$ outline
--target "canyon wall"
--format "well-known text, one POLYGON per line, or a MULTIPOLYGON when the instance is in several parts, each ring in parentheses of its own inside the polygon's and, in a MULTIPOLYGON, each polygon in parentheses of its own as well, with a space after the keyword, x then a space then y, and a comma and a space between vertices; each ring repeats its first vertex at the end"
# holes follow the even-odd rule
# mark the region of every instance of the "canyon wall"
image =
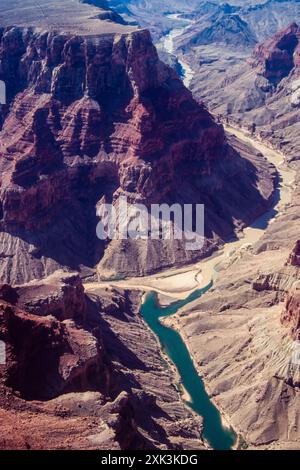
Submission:
POLYGON ((0 278, 5 282, 20 283, 47 275, 63 266, 90 273, 98 265, 98 276, 139 275, 197 259, 218 247, 224 238, 233 236, 235 229, 247 224, 266 209, 272 200, 274 175, 271 170, 257 171, 265 162, 253 161, 251 149, 236 149, 227 142, 222 127, 215 122, 203 105, 197 102, 183 85, 174 71, 160 61, 148 32, 143 30, 126 34, 107 34, 84 37, 63 33, 41 31, 31 28, 8 27, 1 30, 0 62, 0 78, 7 83, 8 106, 2 108, 1 153, 1 261, 0 278), (103 201, 116 203, 120 196, 126 196, 130 202, 179 204, 204 203, 206 208, 206 243, 201 251, 187 252, 184 242, 128 241, 118 241, 108 246, 96 238, 96 209, 103 201))
POLYGON ((252 52, 245 55, 238 64, 234 64, 222 74, 218 74, 214 66, 211 73, 219 87, 212 87, 209 80, 205 78, 207 72, 205 66, 199 69, 192 88, 197 96, 205 101, 214 114, 222 116, 232 123, 258 135, 261 139, 269 141, 271 145, 285 153, 289 160, 295 161, 299 159, 300 146, 299 137, 299 114, 300 96, 299 61, 300 27, 295 23, 291 23, 265 41, 257 45, 252 52))
POLYGON ((158 345, 150 332, 146 330, 138 314, 140 299, 138 295, 127 292, 99 290, 90 295, 86 294, 78 275, 58 271, 42 281, 36 281, 14 288, 8 285, 0 285, 0 340, 5 342, 6 363, 0 365, 0 424, 1 430, 0 449, 123 449, 180 449, 205 448, 201 438, 202 420, 185 407, 174 384, 176 380, 175 373, 162 362, 158 345))
MULTIPOLYGON (((252 247, 243 246, 217 266, 217 273, 213 288, 200 299, 188 305, 174 317, 167 320, 167 324, 178 329, 189 347, 199 374, 203 377, 207 389, 219 408, 229 420, 247 448, 254 449, 299 449, 299 379, 299 314, 300 310, 299 293, 299 194, 296 188, 292 204, 270 224, 263 237, 252 247)), ((297 189, 299 180, 294 184, 297 189)))
POLYGON ((45 5, 46 16, 34 15, 34 7, 26 0, 19 27, 8 3, 0 32, 0 77, 7 85, 7 105, 1 108, 0 157, 0 279, 3 284, 0 289, 0 338, 6 342, 7 363, 0 368, 0 422, 2 431, 1 448, 106 449, 176 449, 203 448, 201 419, 186 408, 178 394, 176 374, 162 359, 159 346, 138 315, 140 297, 125 292, 94 289, 86 296, 81 281, 82 276, 89 278, 139 275, 197 259, 210 253, 265 211, 273 202, 276 173, 273 167, 251 148, 234 139, 227 140, 221 125, 216 123, 203 104, 195 100, 179 79, 175 72, 160 61, 148 32, 99 20, 99 10, 84 3, 75 8, 75 2, 57 0, 45 5), (187 252, 182 243, 144 241, 103 243, 96 236, 96 210, 102 202, 116 203, 121 196, 126 196, 131 203, 204 203, 206 208, 206 244, 201 252, 187 252))

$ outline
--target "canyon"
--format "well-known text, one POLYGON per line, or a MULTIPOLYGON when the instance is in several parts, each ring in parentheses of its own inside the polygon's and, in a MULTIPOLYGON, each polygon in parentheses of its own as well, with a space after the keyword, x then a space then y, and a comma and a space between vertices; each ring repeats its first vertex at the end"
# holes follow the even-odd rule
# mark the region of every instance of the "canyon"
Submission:
POLYGON ((256 46, 252 53, 244 63, 234 67, 230 72, 224 73, 219 85, 222 89, 222 93, 213 93, 204 82, 201 86, 200 96, 210 103, 210 108, 213 113, 226 116, 227 120, 246 130, 255 131, 259 138, 264 139, 284 153, 290 161, 297 160, 299 153, 299 136, 297 130, 299 111, 298 95, 299 75, 299 50, 297 45, 299 38, 299 26, 295 23, 291 23, 268 40, 256 46))
MULTIPOLYGON (((247 448, 278 449, 299 449, 299 366, 294 362, 299 336, 299 320, 298 211, 299 111, 297 98, 299 29, 298 24, 299 12, 288 18, 289 8, 298 7, 295 2, 278 2, 282 20, 275 29, 269 28, 266 35, 258 22, 257 28, 262 34, 249 48, 242 44, 239 52, 231 50, 230 42, 225 43, 221 36, 208 36, 208 44, 202 33, 199 44, 189 42, 201 29, 198 23, 190 25, 178 22, 195 15, 178 15, 174 25, 174 38, 169 51, 177 56, 179 63, 187 62, 194 76, 189 86, 195 95, 206 103, 214 115, 242 137, 264 143, 275 150, 285 163, 287 172, 294 172, 295 180, 291 179, 292 197, 256 241, 238 251, 229 245, 227 255, 200 263, 189 270, 165 273, 142 281, 143 288, 156 290, 162 304, 172 302, 172 298, 182 298, 201 285, 201 267, 206 266, 215 270, 213 288, 163 321, 164 325, 176 329, 184 341, 213 401, 243 440, 247 448), (183 280, 186 287, 180 288, 183 280)), ((223 23, 223 33, 227 39, 227 24, 223 23)), ((167 12, 168 20, 172 19, 173 8, 167 12)), ((140 284, 135 280, 136 287, 140 284)))
POLYGON ((228 140, 221 125, 217 124, 204 106, 196 101, 172 69, 161 62, 146 30, 131 31, 126 33, 90 35, 87 28, 83 36, 24 27, 5 27, 1 34, 1 78, 7 85, 7 106, 2 107, 1 154, 1 254, 0 281, 12 283, 21 283, 42 277, 64 267, 81 272, 83 276, 114 277, 150 274, 160 269, 197 260, 214 251, 237 230, 247 225, 271 205, 276 173, 246 145, 228 140), (115 204, 121 196, 127 196, 129 203, 142 203, 148 206, 154 203, 180 204, 202 202, 206 207, 206 239, 204 247, 198 251, 186 251, 183 241, 121 240, 104 243, 96 238, 97 219, 95 209, 104 202, 115 204))
MULTIPOLYGON (((203 379, 211 397, 224 414, 238 434, 242 435, 247 448, 276 449, 299 449, 299 363, 297 359, 299 334, 298 254, 299 250, 298 232, 299 222, 298 210, 299 204, 298 184, 299 178, 298 160, 299 152, 299 112, 297 97, 299 26, 295 23, 291 23, 266 41, 256 46, 245 61, 231 68, 216 60, 212 68, 208 63, 195 68, 195 50, 190 53, 194 77, 190 87, 197 96, 205 101, 218 119, 230 125, 234 133, 264 143, 280 153, 288 171, 294 171, 295 178, 291 200, 266 228, 265 232, 259 240, 241 250, 229 249, 228 256, 213 260, 210 265, 215 269, 213 288, 201 298, 183 307, 176 315, 164 320, 164 324, 177 330, 187 345, 199 374, 203 379), (218 66, 221 72, 214 73, 218 66)), ((182 43, 186 33, 183 28, 182 43)))
MULTIPOLYGON (((267 156, 277 168, 280 175, 279 196, 275 206, 241 233, 239 239, 228 243, 215 255, 184 269, 165 271, 159 275, 123 281, 110 282, 102 285, 155 292, 160 306, 160 314, 147 297, 142 310, 146 309, 146 317, 152 324, 157 315, 166 329, 176 330, 188 348, 199 376, 203 379, 207 392, 221 413, 224 421, 232 426, 238 439, 236 445, 241 448, 280 449, 299 449, 298 426, 298 400, 299 366, 293 362, 297 353, 298 311, 297 287, 299 276, 298 261, 299 241, 291 251, 290 241, 298 238, 298 207, 295 203, 294 186, 298 178, 298 173, 284 163, 281 154, 238 130, 228 127, 228 132, 239 137, 267 156)), ((204 420, 204 435, 208 436, 214 448, 226 448, 226 437, 210 417, 215 427, 213 436, 208 432, 211 422, 206 428, 204 420), (218 434, 220 441, 215 441, 218 434)), ((197 398, 202 388, 198 385, 197 394, 191 403, 192 407, 198 406, 197 398)), ((160 339, 166 349, 167 332, 163 330, 160 339)), ((94 291, 96 283, 86 285, 87 290, 94 291)), ((177 358, 177 367, 186 369, 177 358)), ((206 398, 201 396, 203 413, 203 408, 206 398)))
POLYGON ((0 366, 0 449, 169 449, 173 450, 204 449, 215 446, 206 438, 206 421, 193 410, 178 371, 142 317, 141 305, 146 302, 143 292, 157 292, 157 305, 162 308, 183 300, 174 314, 161 320, 161 324, 178 331, 206 389, 207 397, 236 436, 238 448, 299 449, 299 369, 293 362, 293 348, 299 339, 299 223, 298 118, 299 28, 293 21, 299 12, 297 2, 235 2, 225 6, 215 2, 159 2, 142 2, 48 0, 37 5, 30 0, 8 2, 1 0, 0 27, 0 77, 7 85, 7 104, 0 106, 0 210, 0 339, 6 343, 6 364, 0 366), (180 242, 116 240, 105 244, 96 238, 97 208, 103 202, 115 203, 124 195, 132 203, 205 203, 205 245, 201 251, 188 252, 180 242), (190 71, 187 90, 177 73, 186 78, 190 71))
POLYGON ((1 286, 0 326, 1 338, 6 342, 7 356, 6 366, 1 366, 0 420, 2 432, 0 443, 1 449, 106 449, 110 450, 204 448, 201 437, 202 421, 185 408, 174 385, 175 381, 174 372, 162 361, 156 341, 145 327, 137 314, 141 298, 127 291, 115 290, 108 292, 104 289, 91 296, 86 296, 79 275, 57 272, 48 278, 15 288, 1 286), (70 311, 65 311, 66 304, 70 311))

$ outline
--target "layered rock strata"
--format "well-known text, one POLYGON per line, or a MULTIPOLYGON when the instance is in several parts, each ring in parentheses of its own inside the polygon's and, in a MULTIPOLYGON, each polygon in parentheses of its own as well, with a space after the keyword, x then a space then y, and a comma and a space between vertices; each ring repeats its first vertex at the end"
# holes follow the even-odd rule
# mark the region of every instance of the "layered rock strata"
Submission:
POLYGON ((296 23, 292 23, 267 40, 257 45, 254 50, 237 65, 233 65, 221 74, 212 70, 211 76, 218 85, 217 90, 204 78, 207 73, 205 64, 199 68, 193 88, 195 94, 206 102, 213 113, 222 116, 230 122, 251 132, 255 132, 257 136, 283 152, 289 159, 294 161, 299 159, 300 149, 299 135, 300 73, 299 51, 300 29, 296 23))
POLYGON ((221 126, 216 124, 204 106, 196 102, 180 81, 175 72, 160 62, 147 30, 122 35, 75 36, 67 33, 43 32, 30 28, 7 27, 1 30, 0 62, 0 78, 6 82, 9 108, 2 109, 0 210, 1 222, 1 262, 0 277, 3 282, 21 283, 47 275, 63 266, 87 272, 99 265, 98 271, 106 276, 141 275, 169 266, 190 262, 214 250, 226 238, 234 236, 235 230, 249 223, 269 206, 273 193, 273 178, 249 148, 229 145, 221 126), (149 206, 154 203, 205 204, 205 243, 202 250, 188 252, 183 241, 118 241, 108 246, 96 238, 96 209, 102 201, 115 203, 124 195, 130 203, 139 202, 149 206))
POLYGON ((5 343, 5 360, 0 366, 0 424, 2 435, 0 442, 0 449, 168 449, 205 448, 201 439, 202 425, 201 419, 186 408, 181 400, 175 385, 177 379, 174 372, 163 364, 156 341, 145 328, 137 314, 139 298, 124 292, 102 290, 87 297, 77 277, 57 272, 40 283, 34 282, 15 288, 3 284, 0 289, 0 340, 5 343))
POLYGON ((299 379, 300 375, 299 346, 299 287, 300 271, 295 259, 298 252, 298 238, 299 216, 296 205, 288 209, 287 213, 271 224, 264 237, 251 249, 243 247, 226 261, 218 265, 218 277, 213 288, 200 299, 187 306, 172 319, 167 320, 168 324, 178 329, 189 347, 199 373, 203 377, 208 391, 219 408, 242 438, 243 447, 270 449, 300 449, 299 432, 299 379), (291 250, 290 239, 295 239, 295 247, 291 250))

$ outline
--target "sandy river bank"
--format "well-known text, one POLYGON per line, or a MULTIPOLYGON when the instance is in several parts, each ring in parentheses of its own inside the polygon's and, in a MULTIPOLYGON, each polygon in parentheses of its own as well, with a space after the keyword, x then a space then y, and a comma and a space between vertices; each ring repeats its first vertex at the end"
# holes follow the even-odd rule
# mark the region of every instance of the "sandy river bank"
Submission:
POLYGON ((295 172, 286 166, 283 156, 278 151, 271 149, 261 142, 256 141, 253 137, 246 135, 239 130, 227 126, 226 131, 234 135, 248 144, 251 144, 255 149, 263 154, 270 162, 276 166, 280 180, 278 201, 271 211, 258 219, 249 227, 245 228, 242 232, 238 234, 238 239, 230 243, 226 243, 219 252, 195 264, 178 269, 170 269, 157 274, 140 278, 133 278, 117 281, 105 281, 97 283, 89 283, 85 284, 86 290, 91 292, 100 287, 115 287, 148 292, 152 291, 156 292, 162 305, 166 305, 175 300, 181 300, 187 297, 197 289, 206 287, 213 279, 217 272, 217 265, 225 261, 230 262, 230 259, 240 256, 241 252, 248 250, 263 236, 269 224, 277 217, 282 214, 291 202, 293 189, 293 183, 295 176, 295 172))

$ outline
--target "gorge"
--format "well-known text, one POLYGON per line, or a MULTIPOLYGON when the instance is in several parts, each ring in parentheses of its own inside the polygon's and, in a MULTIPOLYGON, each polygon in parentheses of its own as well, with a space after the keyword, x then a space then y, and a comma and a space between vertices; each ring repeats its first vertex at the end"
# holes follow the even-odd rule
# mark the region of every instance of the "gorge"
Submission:
MULTIPOLYGON (((278 350, 272 354, 274 363, 264 367, 264 378, 259 381, 255 375, 252 376, 252 380, 258 383, 253 386, 258 389, 257 393, 260 395, 261 391, 266 387, 268 398, 264 399, 263 391, 261 396, 263 404, 269 400, 270 406, 269 411, 275 413, 274 420, 269 428, 266 422, 268 413, 262 411, 255 411, 260 407, 252 402, 252 410, 247 406, 251 400, 251 394, 247 394, 243 389, 251 376, 251 370, 253 367, 250 360, 246 361, 243 357, 238 359, 234 346, 234 342, 226 339, 222 335, 222 323, 217 317, 210 319, 213 311, 228 313, 229 319, 231 311, 242 316, 243 310, 242 296, 249 296, 253 298, 251 291, 242 289, 243 281, 243 275, 240 273, 247 273, 244 279, 246 285, 250 276, 256 276, 254 266, 247 271, 245 264, 251 262, 251 253, 252 249, 257 259, 255 263, 259 267, 259 257, 264 259, 263 263, 267 260, 266 256, 272 256, 276 247, 270 249, 270 244, 281 235, 279 245, 282 249, 283 245, 288 245, 288 241, 287 237, 283 242, 284 232, 282 229, 282 220, 289 221, 290 235, 293 240, 297 240, 297 227, 298 217, 293 206, 297 206, 296 199, 298 194, 293 191, 292 180, 297 181, 298 175, 297 167, 295 164, 294 169, 286 167, 286 181, 289 187, 290 196, 284 201, 282 206, 284 210, 279 212, 276 217, 275 223, 269 226, 267 230, 267 236, 263 236, 262 243, 257 243, 259 239, 255 239, 249 254, 249 246, 245 245, 246 248, 244 253, 236 253, 232 250, 231 255, 231 259, 218 263, 221 277, 228 275, 233 282, 218 280, 212 294, 201 302, 194 301, 191 306, 187 305, 177 314, 175 319, 170 318, 165 324, 177 328, 183 338, 187 343, 197 368, 198 372, 204 376, 211 392, 217 401, 220 407, 224 406, 235 418, 237 425, 235 429, 245 430, 247 426, 238 424, 243 420, 249 420, 249 430, 253 427, 252 435, 249 431, 248 437, 243 431, 243 436, 246 442, 251 445, 251 442, 256 445, 266 446, 270 448, 288 448, 292 449, 297 448, 298 436, 297 429, 298 431, 297 404, 299 399, 297 391, 297 371, 295 378, 290 378, 290 362, 292 359, 292 341, 287 341, 286 332, 283 328, 281 331, 282 338, 277 338, 275 344, 271 334, 269 334, 269 339, 264 338, 264 347, 269 351, 269 347, 274 347, 278 350), (280 410, 276 416, 275 405, 276 400, 284 400, 283 395, 286 395, 286 406, 293 417, 291 426, 294 426, 294 433, 289 426, 290 421, 287 416, 282 424, 282 428, 276 429, 277 418, 282 416, 285 412, 280 410), (224 365, 223 361, 219 361, 220 365, 217 368, 224 377, 223 382, 221 377, 219 381, 214 370, 218 361, 215 356, 224 350, 218 340, 219 335, 226 343, 227 347, 232 349, 232 355, 226 359, 225 371, 223 375, 224 365), (230 365, 231 360, 243 362, 243 368, 236 367, 238 375, 244 367, 250 371, 245 374, 247 378, 245 382, 227 370, 229 369, 234 370, 234 364, 230 365), (244 413, 236 409, 233 412, 232 400, 240 399, 245 394, 242 406, 246 407, 244 413), (219 291, 224 289, 229 291, 233 288, 238 289, 234 299, 232 299, 230 294, 224 298, 220 298, 219 291), (215 331, 216 345, 209 345, 207 341, 210 335, 210 330, 215 331), (246 271, 238 271, 240 275, 239 279, 234 280, 234 272, 239 269, 239 265, 246 271), (231 376, 234 383, 236 380, 236 387, 229 384, 227 378, 231 376), (210 359, 211 355, 215 358, 212 364, 210 364, 210 359), (291 215, 292 212, 296 215, 292 223, 291 215), (292 389, 283 384, 294 384, 292 389), (238 390, 237 395, 234 395, 234 388, 238 390), (197 332, 202 330, 202 337, 197 332), (239 298, 239 290, 243 292, 239 298), (230 299, 226 305, 226 297, 230 299), (218 300, 214 299, 214 295, 218 297, 218 300), (264 238, 269 241, 264 243, 264 238), (273 392, 276 397, 271 397, 273 392), (203 358, 203 352, 206 351, 203 358), (277 387, 277 393, 274 391, 277 387)), ((274 295, 287 296, 287 309, 290 303, 297 302, 297 292, 296 281, 295 286, 292 290, 293 293, 288 293, 288 289, 282 288, 276 283, 273 285, 274 295)), ((292 138, 288 147, 282 146, 288 153, 285 159, 287 161, 293 159, 293 154, 297 156, 297 135, 295 132, 295 138, 292 138)), ((245 343, 241 342, 239 356, 243 350, 242 356, 249 351, 248 356, 252 348, 247 346, 247 341, 252 345, 253 338, 251 334, 245 334, 245 343)), ((264 303, 264 300, 257 301, 257 312, 263 313, 264 308, 270 308, 273 304, 264 303)), ((274 267, 271 262, 268 268, 262 266, 263 271, 269 270, 280 277, 280 267, 274 267)), ((297 272, 291 273, 287 275, 286 280, 289 284, 290 288, 297 278, 297 272)), ((287 28, 282 33, 278 33, 277 38, 285 37, 291 30, 293 34, 297 27, 292 24, 291 29, 287 28)), ((259 287, 254 281, 253 285, 254 289, 266 294, 270 290, 266 285, 259 287)), ((232 334, 235 339, 235 334, 231 333, 231 329, 224 318, 225 325, 223 327, 225 337, 232 334)), ((280 263, 284 264, 284 257, 289 255, 280 253, 275 251, 277 257, 280 263)), ((258 133, 257 137, 260 141, 269 137, 266 133, 258 133)), ((242 127, 242 118, 238 121, 232 120, 233 125, 242 127)), ((253 130, 250 125, 244 127, 244 132, 251 133, 253 130)), ((276 145, 280 141, 280 137, 277 142, 269 139, 269 146, 276 145)), ((276 304, 279 303, 279 309, 281 304, 279 299, 273 300, 275 309, 276 304)), ((249 307, 255 311, 255 303, 249 302, 249 307)), ((291 331, 293 332, 297 329, 297 319, 291 331)), ((242 138, 244 133, 240 131, 234 131, 242 138)), ((282 155, 278 154, 279 159, 278 163, 285 158, 282 155)), ((277 306, 277 319, 280 320, 280 313, 277 306)), ((256 321, 258 325, 261 321, 257 315, 256 321)), ((234 326, 240 323, 231 320, 234 326)), ((239 341, 239 334, 238 332, 235 341, 239 341)), ((260 398, 257 398, 255 402, 260 403, 260 398)), ((248 307, 244 307, 245 316, 248 307)), ((295 338, 294 332, 290 339, 295 338)), ((268 149, 265 149, 265 154, 268 154, 268 149)), ((259 337, 258 330, 256 332, 257 337, 259 337)), ((293 315, 296 314, 292 307, 293 315)), ((275 36, 273 43, 277 40, 275 36)), ((267 358, 269 353, 265 353, 267 358)), ((286 315, 290 318, 289 314, 286 315)))
MULTIPOLYGON (((230 243, 223 248, 221 255, 192 266, 189 271, 187 267, 182 274, 178 271, 178 280, 176 284, 176 271, 165 272, 160 275, 156 275, 152 278, 146 278, 113 283, 114 286, 120 286, 124 288, 139 287, 142 289, 153 290, 157 289, 159 296, 168 296, 168 303, 172 297, 178 295, 174 286, 178 285, 179 297, 187 296, 186 301, 179 300, 179 305, 185 304, 185 312, 189 309, 189 303, 193 298, 193 296, 201 296, 201 291, 197 292, 197 287, 194 287, 194 294, 188 295, 188 288, 185 293, 179 286, 182 286, 183 276, 186 283, 189 277, 189 285, 192 286, 195 270, 204 273, 204 286, 209 283, 213 276, 213 270, 215 266, 222 264, 223 260, 228 259, 227 263, 232 259, 249 251, 263 236, 268 226, 272 223, 272 218, 280 216, 284 216, 286 208, 291 204, 293 189, 293 182, 295 178, 295 171, 283 165, 284 156, 252 138, 245 136, 239 131, 232 129, 227 129, 237 135, 240 139, 252 144, 260 152, 268 158, 276 167, 280 175, 280 188, 275 207, 254 223, 253 227, 245 230, 239 241, 230 243), (165 287, 162 289, 162 281, 165 287)), ((174 311, 179 309, 175 304, 169 308, 161 308, 160 313, 153 297, 146 301, 142 311, 147 321, 154 330, 163 345, 170 351, 168 344, 168 336, 171 335, 173 347, 171 350, 171 358, 181 371, 186 369, 180 366, 182 358, 178 357, 183 348, 168 331, 163 329, 155 319, 160 316, 166 317, 167 315, 174 315, 174 311), (178 349, 174 353, 174 345, 177 345, 178 349)), ((201 388, 199 383, 195 388, 196 398, 198 389, 200 403, 205 403, 205 399, 200 392, 201 388)), ((214 430, 216 435, 219 430, 216 423, 214 430)), ((167 38, 167 44, 169 44, 169 37, 172 37, 172 31, 167 38)), ((172 316, 171 316, 168 324, 173 325, 172 316)), ((179 29, 175 29, 175 36, 179 34, 179 29)), ((206 435, 205 420, 204 422, 204 437, 206 435)), ((213 445, 214 437, 211 437, 210 444, 213 445)), ((201 284, 201 273, 197 281, 201 284)), ((207 419, 211 425, 211 417, 207 419)), ((174 53, 171 47, 168 51, 174 53)), ((193 374, 193 369, 190 373, 190 378, 193 374)), ((182 379, 185 385, 186 379, 182 379)), ((245 435, 243 431, 243 439, 245 435)), ((184 353, 181 354, 186 357, 184 353)))
MULTIPOLYGON (((287 62, 267 75, 261 59, 269 53, 276 67, 277 46, 298 35, 297 25, 286 28, 264 46, 256 46, 252 64, 237 65, 237 81, 226 78, 224 90, 207 77, 208 62, 199 66, 199 36, 195 50, 187 46, 202 16, 191 0, 183 13, 175 0, 164 4, 165 15, 158 10, 154 24, 147 5, 144 21, 149 22, 158 54, 148 31, 138 26, 140 2, 133 8, 130 2, 102 2, 45 1, 38 15, 32 0, 24 0, 12 11, 9 2, 1 1, 0 56, 0 77, 7 85, 8 104, 0 107, 1 220, 0 225, 0 338, 7 346, 7 363, 0 366, 0 401, 1 449, 167 449, 171 450, 299 447, 299 375, 291 363, 292 346, 299 336, 299 298, 298 190, 297 145, 293 139, 279 147, 280 134, 272 134, 231 111, 226 99, 244 102, 237 85, 240 77, 280 77, 280 83, 269 100, 282 103, 296 68, 288 59, 288 77, 280 75, 287 62), (115 203, 124 195, 133 203, 205 203, 205 245, 200 252, 187 252, 181 243, 148 240, 100 242, 96 237, 97 209, 102 202, 115 203), (171 63, 171 67, 163 63, 160 57, 171 63), (185 80, 183 85, 174 68, 185 80)), ((217 7, 218 27, 227 29, 227 17, 235 7, 217 7)), ((243 29, 239 40, 247 40, 247 48, 257 43, 245 26, 243 22, 229 19, 243 29)), ((297 134, 297 108, 293 108, 296 121, 289 120, 293 135, 297 134)), ((209 29, 209 37, 219 41, 219 31, 209 29)), ((248 8, 249 19, 257 8, 248 8)))
MULTIPOLYGON (((201 298, 213 285, 216 278, 216 271, 223 262, 228 264, 244 254, 248 254, 264 235, 268 227, 277 217, 285 215, 286 208, 291 204, 295 171, 286 167, 283 163, 282 155, 250 137, 245 136, 237 130, 228 127, 228 132, 233 133, 252 145, 275 165, 280 176, 280 183, 273 207, 240 234, 238 240, 225 244, 218 254, 183 269, 166 271, 147 278, 118 281, 109 281, 98 284, 98 288, 107 286, 153 292, 146 298, 141 310, 143 317, 159 339, 162 346, 180 373, 180 380, 187 394, 192 397, 187 400, 188 404, 204 418, 204 426, 203 435, 208 441, 209 445, 216 449, 230 449, 234 444, 241 445, 245 436, 237 442, 235 437, 226 430, 222 430, 221 419, 211 406, 200 381, 196 379, 194 366, 186 367, 189 363, 188 352, 177 333, 172 330, 174 326, 173 317, 181 308, 188 312, 189 304, 195 304, 197 298, 201 298), (160 299, 169 306, 159 305, 160 299), (153 293, 157 293, 158 299, 153 293)), ((86 284, 87 291, 95 292, 96 283, 86 284)), ((225 413, 226 422, 230 422, 230 417, 225 413)))

